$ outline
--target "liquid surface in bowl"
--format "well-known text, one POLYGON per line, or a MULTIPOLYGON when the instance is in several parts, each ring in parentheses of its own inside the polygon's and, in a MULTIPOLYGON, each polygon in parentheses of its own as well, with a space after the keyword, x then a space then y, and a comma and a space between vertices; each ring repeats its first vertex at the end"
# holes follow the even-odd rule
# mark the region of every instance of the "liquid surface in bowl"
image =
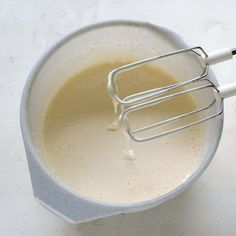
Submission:
MULTIPOLYGON (((126 63, 122 62, 113 62, 115 63, 99 64, 89 67, 67 81, 54 97, 49 107, 45 118, 44 135, 44 141, 46 153, 45 161, 51 171, 62 181, 72 189, 90 197, 106 201, 123 203, 144 201, 155 198, 170 191, 179 185, 189 177, 197 167, 202 157, 203 138, 203 129, 199 125, 174 134, 155 140, 143 143, 132 142, 131 146, 135 153, 135 161, 124 158, 124 150, 126 146, 126 141, 120 128, 115 131, 109 126, 116 117, 111 99, 107 92, 107 76, 110 71, 126 63)), ((120 96, 156 87, 176 83, 173 77, 161 70, 148 66, 143 66, 135 70, 123 73, 119 83, 120 96)), ((149 119, 153 121, 175 115, 195 109, 195 104, 189 95, 184 95, 176 99, 157 107, 149 108, 147 112, 139 113, 139 125, 149 119)))

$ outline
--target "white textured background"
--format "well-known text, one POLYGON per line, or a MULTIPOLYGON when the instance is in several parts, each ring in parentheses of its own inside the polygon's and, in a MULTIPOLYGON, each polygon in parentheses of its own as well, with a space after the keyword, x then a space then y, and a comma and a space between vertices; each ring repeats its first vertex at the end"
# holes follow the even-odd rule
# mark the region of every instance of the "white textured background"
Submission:
MULTIPOLYGON (((152 22, 174 30, 183 36, 190 45, 202 45, 208 51, 227 46, 236 47, 236 0, 228 0, 203 1, 195 0, 190 1, 179 0, 81 0, 0 0, 0 236, 76 236, 87 236, 91 235, 102 236, 123 235, 136 236, 200 236, 232 236, 236 235, 236 116, 236 97, 226 101, 224 132, 220 146, 212 163, 203 176, 187 192, 163 205, 145 212, 113 217, 81 225, 71 225, 41 207, 33 198, 29 175, 19 125, 19 106, 21 93, 28 73, 42 52, 64 35, 90 23, 112 19, 135 19, 152 22)), ((218 66, 214 68, 216 74, 222 84, 236 79, 236 60, 218 66)))

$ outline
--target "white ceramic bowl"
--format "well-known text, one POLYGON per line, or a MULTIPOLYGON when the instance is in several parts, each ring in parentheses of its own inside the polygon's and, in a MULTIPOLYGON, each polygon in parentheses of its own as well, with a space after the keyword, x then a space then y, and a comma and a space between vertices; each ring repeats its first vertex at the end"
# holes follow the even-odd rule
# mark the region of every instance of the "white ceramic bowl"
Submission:
MULTIPOLYGON (((182 192, 191 185, 203 172, 207 167, 214 155, 218 146, 223 126, 223 115, 205 124, 206 133, 204 150, 201 162, 194 173, 183 183, 171 191, 159 197, 146 201, 135 203, 115 203, 107 202, 90 198, 72 190, 62 182, 59 181, 47 168, 43 160, 44 153, 43 146, 43 137, 42 133, 45 114, 50 101, 58 89, 66 80, 72 76, 82 68, 97 61, 107 60, 107 58, 122 58, 127 56, 132 56, 135 60, 176 50, 187 46, 180 37, 171 31, 161 27, 147 23, 142 22, 122 21, 110 21, 89 26, 78 30, 62 39, 46 52, 39 60, 33 69, 29 76, 23 92, 21 103, 21 126, 28 162, 34 194, 40 203, 53 212, 74 223, 78 223, 117 214, 139 211, 156 206, 174 197, 182 192)), ((188 76, 195 74, 197 69, 201 68, 201 64, 194 58, 190 57, 182 56, 182 59, 185 63, 185 68, 170 62, 165 69, 170 70, 175 72, 175 77, 180 80, 188 76)), ((203 103, 209 100, 212 94, 206 94, 201 98, 195 97, 195 102, 199 102, 203 103)), ((208 77, 217 84, 217 82, 211 70, 208 77)))

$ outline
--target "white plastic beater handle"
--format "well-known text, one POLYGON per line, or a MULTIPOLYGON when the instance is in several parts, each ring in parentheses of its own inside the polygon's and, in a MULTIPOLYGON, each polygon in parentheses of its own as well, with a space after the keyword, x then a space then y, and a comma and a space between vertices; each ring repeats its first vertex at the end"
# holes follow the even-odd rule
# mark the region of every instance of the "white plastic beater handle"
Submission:
POLYGON ((231 83, 231 84, 218 87, 220 97, 222 98, 226 98, 231 97, 236 95, 236 83, 231 83))
MULTIPOLYGON (((224 49, 218 50, 212 53, 209 53, 207 57, 205 59, 205 63, 209 65, 215 64, 228 60, 232 59, 235 54, 236 56, 236 48, 232 49, 230 48, 226 48, 224 49)), ((226 98, 231 97, 236 95, 236 83, 231 83, 231 84, 218 87, 220 97, 222 98, 226 98)))
POLYGON ((224 49, 218 50, 214 52, 208 54, 208 55, 205 59, 205 64, 206 64, 210 65, 219 63, 224 61, 229 60, 233 58, 232 49, 228 48, 226 48, 224 49))

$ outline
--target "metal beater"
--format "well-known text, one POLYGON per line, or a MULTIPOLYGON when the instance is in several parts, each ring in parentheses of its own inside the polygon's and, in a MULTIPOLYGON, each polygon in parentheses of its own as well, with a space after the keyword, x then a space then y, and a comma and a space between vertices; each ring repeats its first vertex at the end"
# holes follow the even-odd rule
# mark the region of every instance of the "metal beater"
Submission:
POLYGON ((224 86, 218 87, 211 81, 207 77, 209 70, 209 65, 216 64, 233 58, 236 53, 236 48, 232 49, 224 49, 208 54, 200 46, 175 51, 159 56, 157 56, 134 62, 115 69, 109 73, 107 88, 109 94, 116 103, 120 105, 120 114, 119 118, 121 127, 123 128, 134 141, 141 142, 147 141, 162 137, 182 130, 209 120, 221 115, 223 111, 223 99, 229 97, 236 95, 236 83, 231 84, 224 86), (117 75, 125 71, 134 69, 145 64, 179 54, 191 52, 200 59, 204 66, 204 69, 202 74, 194 78, 181 82, 160 88, 156 88, 149 90, 133 94, 128 96, 123 99, 119 97, 118 91, 116 85, 117 79, 117 75), (215 97, 208 105, 187 113, 182 114, 142 127, 134 129, 130 128, 128 115, 133 112, 174 99, 184 94, 191 94, 206 89, 212 89, 215 93, 215 97), (177 122, 188 117, 192 116, 210 109, 215 105, 216 101, 220 101, 220 109, 216 112, 193 122, 163 131, 158 132, 153 135, 140 136, 143 132, 164 126, 171 123, 177 122), (177 89, 185 87, 189 85, 193 86, 191 88, 176 92, 173 92, 177 89), (201 81, 205 81, 204 85, 201 81))

